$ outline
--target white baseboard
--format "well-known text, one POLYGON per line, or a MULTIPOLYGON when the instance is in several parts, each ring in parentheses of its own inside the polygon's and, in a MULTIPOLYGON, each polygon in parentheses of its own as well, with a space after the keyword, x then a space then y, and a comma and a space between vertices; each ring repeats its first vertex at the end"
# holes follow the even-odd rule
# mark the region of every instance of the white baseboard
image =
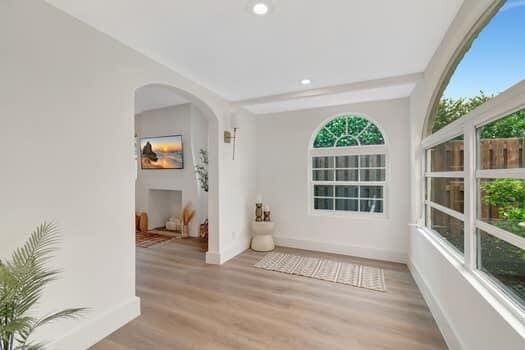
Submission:
POLYGON ((424 278, 420 273, 417 267, 409 260, 408 266, 411 273, 427 304, 444 338, 447 345, 450 350, 461 350, 465 347, 461 346, 461 342, 451 326, 447 316, 440 305, 437 299, 433 295, 424 278))
POLYGON ((230 247, 222 252, 221 253, 220 263, 222 264, 242 253, 249 248, 250 244, 251 238, 246 236, 247 237, 242 237, 240 240, 230 247))
POLYGON ((233 245, 226 249, 220 252, 206 252, 206 264, 222 264, 240 254, 249 248, 250 244, 250 237, 243 237, 237 242, 233 245))
POLYGON ((286 247, 308 250, 339 254, 365 258, 402 263, 407 263, 408 259, 407 253, 403 252, 390 251, 373 248, 353 246, 341 244, 322 242, 310 240, 291 238, 279 236, 275 236, 274 238, 276 245, 286 247))
POLYGON ((220 259, 221 255, 219 252, 215 252, 208 251, 206 254, 205 259, 207 264, 220 264, 220 259))
POLYGON ((137 296, 106 311, 89 320, 79 327, 68 332, 61 338, 49 344, 47 348, 55 350, 83 350, 89 348, 115 331, 140 315, 140 300, 137 296))

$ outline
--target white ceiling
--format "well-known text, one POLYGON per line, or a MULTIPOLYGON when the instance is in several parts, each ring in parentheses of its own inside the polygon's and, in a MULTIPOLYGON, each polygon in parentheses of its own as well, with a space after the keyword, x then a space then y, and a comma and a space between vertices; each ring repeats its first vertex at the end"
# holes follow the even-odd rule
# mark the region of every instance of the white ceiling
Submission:
POLYGON ((271 0, 273 7, 269 15, 262 17, 254 16, 248 9, 250 0, 46 0, 50 3, 130 46, 161 62, 228 99, 236 101, 251 98, 292 92, 304 89, 298 82, 307 76, 314 83, 308 88, 325 87, 423 72, 463 1, 461 0, 271 0))
POLYGON ((148 110, 152 110, 166 107, 189 103, 189 101, 180 96, 168 88, 160 86, 147 86, 137 90, 135 94, 135 113, 138 114, 148 110))

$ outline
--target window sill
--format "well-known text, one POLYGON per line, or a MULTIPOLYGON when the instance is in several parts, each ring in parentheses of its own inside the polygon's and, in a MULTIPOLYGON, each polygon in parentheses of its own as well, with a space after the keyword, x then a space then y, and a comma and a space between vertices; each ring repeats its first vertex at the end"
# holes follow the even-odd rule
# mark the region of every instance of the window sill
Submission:
POLYGON ((507 296, 496 283, 492 281, 480 271, 468 269, 465 265, 463 257, 446 244, 436 233, 424 226, 417 225, 416 227, 419 233, 431 243, 472 287, 475 291, 479 293, 494 310, 499 313, 502 317, 516 332, 525 337, 525 311, 507 296))
POLYGON ((338 218, 350 218, 362 220, 378 221, 383 220, 385 221, 389 219, 385 213, 374 213, 352 212, 323 210, 309 209, 309 215, 319 217, 338 218))

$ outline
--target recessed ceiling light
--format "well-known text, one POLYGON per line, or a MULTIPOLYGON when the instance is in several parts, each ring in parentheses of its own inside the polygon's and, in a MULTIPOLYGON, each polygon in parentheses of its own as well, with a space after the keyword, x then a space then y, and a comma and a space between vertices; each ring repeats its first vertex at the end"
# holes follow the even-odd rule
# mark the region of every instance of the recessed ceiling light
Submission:
POLYGON ((309 79, 303 79, 302 81, 301 79, 301 84, 304 85, 309 85, 311 84, 311 80, 309 79))
POLYGON ((255 3, 252 8, 253 13, 260 16, 266 15, 269 11, 269 6, 265 3, 261 2, 259 3, 255 3))

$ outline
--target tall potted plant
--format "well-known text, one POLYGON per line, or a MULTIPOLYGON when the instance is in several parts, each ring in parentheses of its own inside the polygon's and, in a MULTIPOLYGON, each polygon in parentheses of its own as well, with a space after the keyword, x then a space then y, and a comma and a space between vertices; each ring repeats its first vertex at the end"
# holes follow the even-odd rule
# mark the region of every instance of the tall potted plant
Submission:
POLYGON ((200 164, 198 164, 195 168, 196 173, 197 173, 201 189, 205 192, 208 192, 208 154, 207 150, 203 149, 200 149, 200 164))
POLYGON ((32 310, 41 298, 45 286, 56 279, 59 271, 47 268, 45 263, 51 258, 51 254, 55 251, 59 238, 57 229, 53 224, 45 223, 34 230, 25 244, 21 247, 15 250, 9 261, 0 261, 0 350, 37 350, 44 349, 44 344, 32 342, 30 337, 34 330, 59 319, 70 318, 76 318, 82 314, 85 309, 81 308, 66 309, 58 312, 45 315, 39 319, 33 316, 32 310))

